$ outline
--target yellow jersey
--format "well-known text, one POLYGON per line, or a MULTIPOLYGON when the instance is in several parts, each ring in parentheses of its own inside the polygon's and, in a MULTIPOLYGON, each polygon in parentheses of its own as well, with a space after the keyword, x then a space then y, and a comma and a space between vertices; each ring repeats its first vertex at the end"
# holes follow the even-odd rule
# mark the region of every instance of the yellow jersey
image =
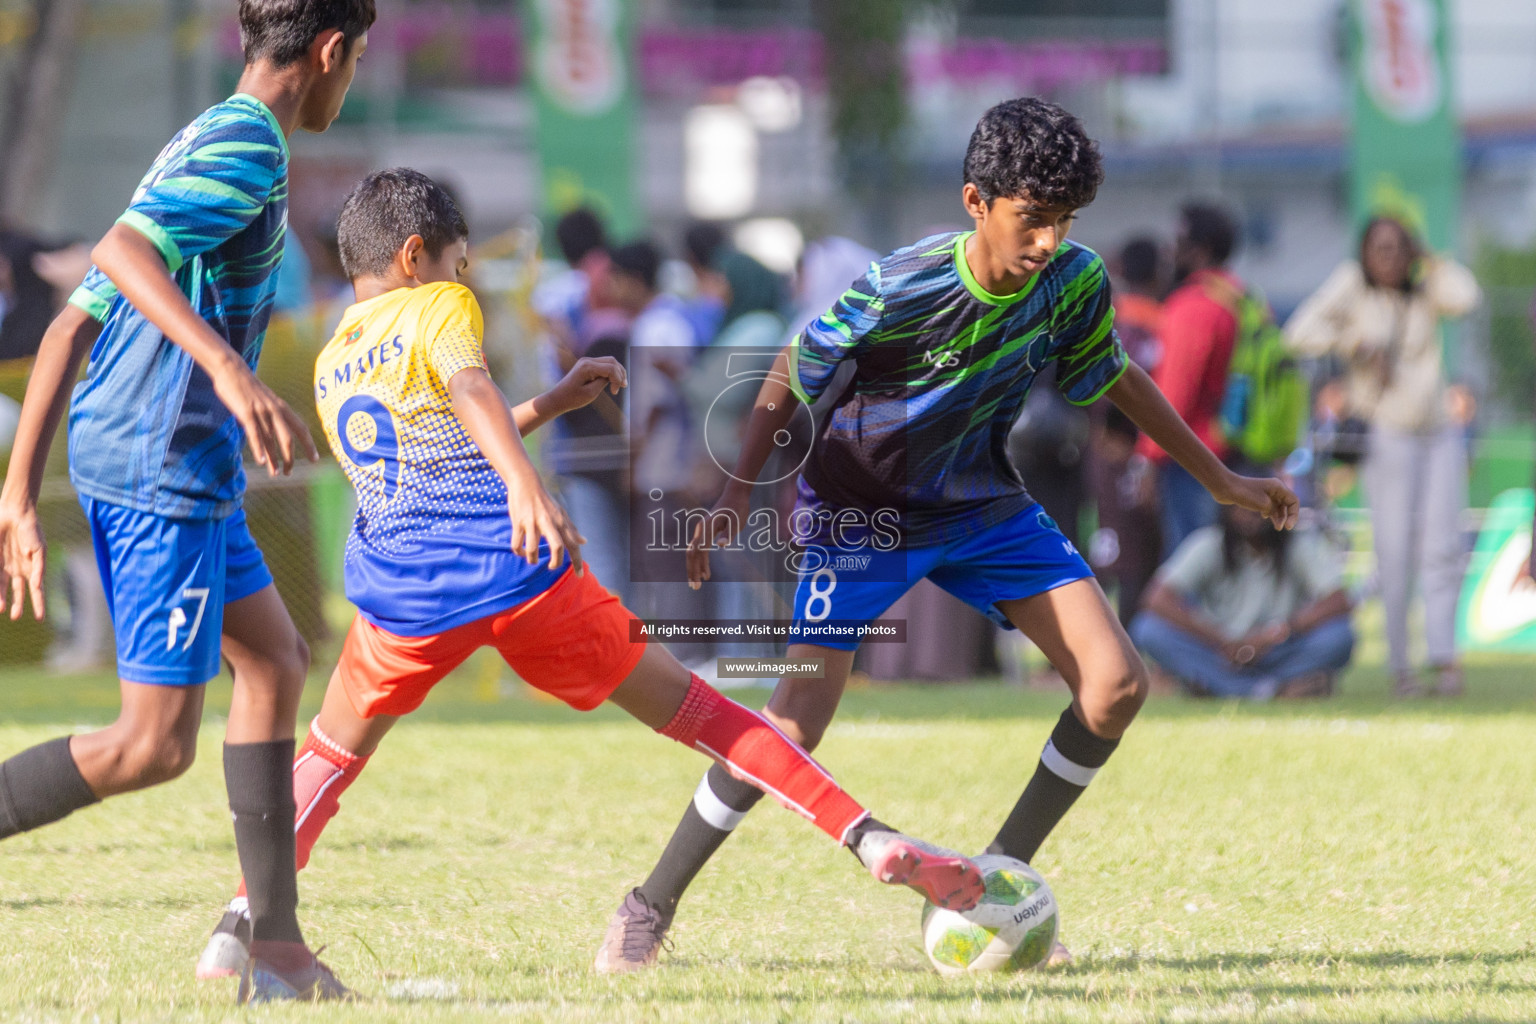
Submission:
POLYGON ((319 416, 331 449, 357 493, 357 512, 345 549, 346 594, 368 621, 399 636, 428 636, 505 610, 545 591, 565 569, 549 570, 545 561, 533 567, 512 552, 506 486, 455 415, 447 382, 462 369, 484 368, 482 311, 469 289, 453 282, 398 289, 348 307, 331 339, 316 358, 314 386, 319 416))

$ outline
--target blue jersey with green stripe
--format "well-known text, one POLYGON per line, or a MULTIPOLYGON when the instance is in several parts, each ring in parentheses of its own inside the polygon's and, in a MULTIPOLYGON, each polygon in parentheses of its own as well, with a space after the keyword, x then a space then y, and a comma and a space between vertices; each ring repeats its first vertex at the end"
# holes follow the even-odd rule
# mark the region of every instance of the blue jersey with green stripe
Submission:
POLYGON ((828 313, 806 327, 792 346, 792 386, 803 402, 814 402, 828 386, 840 363, 852 359, 857 369, 820 422, 800 480, 800 531, 816 542, 845 544, 859 530, 861 516, 837 514, 855 508, 865 518, 886 509, 880 520, 900 533, 906 546, 947 543, 1008 519, 1033 503, 1006 453, 1006 441, 1037 373, 1054 362, 1057 387, 1072 403, 1087 405, 1102 395, 1122 375, 1128 362, 1114 331, 1108 279, 1101 257, 1080 244, 1064 242, 1044 269, 1016 294, 997 297, 980 287, 963 258, 969 232, 933 236, 875 262, 828 313))
MULTIPOLYGON (((91 352, 86 375, 73 392, 68 423, 71 479, 82 496, 172 518, 224 518, 239 506, 245 483, 240 454, 243 431, 216 395, 208 375, 121 296, 102 272, 93 267, 70 301, 103 322, 103 329, 91 352)), ((119 219, 152 241, 195 310, 254 370, 272 307, 287 220, 287 142, 270 109, 252 96, 237 94, 205 112, 170 140, 141 182, 127 211, 119 219)))

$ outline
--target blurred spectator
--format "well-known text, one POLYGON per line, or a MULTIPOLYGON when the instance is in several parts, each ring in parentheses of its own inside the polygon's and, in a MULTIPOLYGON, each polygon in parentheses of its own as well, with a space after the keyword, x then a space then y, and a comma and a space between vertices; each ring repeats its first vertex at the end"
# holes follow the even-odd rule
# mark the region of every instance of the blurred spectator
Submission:
POLYGON ((686 305, 686 313, 699 339, 705 344, 714 339, 725 321, 727 301, 724 295, 724 282, 716 266, 716 258, 729 249, 723 226, 715 222, 699 221, 691 224, 685 229, 683 237, 684 258, 694 277, 695 286, 692 298, 686 305))
POLYGON ((1162 248, 1154 238, 1139 236, 1126 241, 1110 268, 1114 289, 1115 329, 1129 357, 1150 374, 1155 370, 1161 358, 1162 300, 1166 277, 1162 248))
POLYGON ((1128 626, 1140 606, 1142 596, 1160 561, 1161 540, 1154 471, 1149 461, 1134 450, 1140 432, 1125 414, 1110 404, 1094 425, 1090 474, 1096 500, 1099 525, 1088 547, 1088 559, 1101 579, 1115 582, 1118 613, 1122 625, 1128 626))
MULTIPOLYGON (((1232 217, 1222 208, 1201 203, 1183 205, 1174 256, 1178 285, 1163 305, 1160 335, 1163 351, 1151 375, 1170 403, 1206 446, 1221 456, 1226 453, 1217 419, 1223 398, 1237 329, 1234 307, 1244 291, 1244 284, 1225 268, 1236 247, 1237 231, 1232 217)), ((1157 466, 1164 552, 1172 552, 1193 530, 1215 523, 1217 504, 1205 488, 1147 437, 1138 441, 1138 450, 1157 466)))
MULTIPOLYGON (((1149 459, 1135 451, 1140 431, 1110 402, 1100 401, 1091 410, 1092 426, 1088 475, 1097 510, 1098 526, 1088 546, 1088 559, 1101 577, 1116 584, 1116 600, 1121 623, 1127 627, 1139 606, 1141 595, 1161 559, 1162 545, 1157 496, 1157 476, 1149 459)), ((1150 374, 1161 357, 1161 295, 1166 277, 1162 250, 1155 239, 1141 235, 1126 242, 1112 262, 1116 330, 1130 358, 1150 374)))
POLYGON ((683 384, 693 423, 701 430, 708 429, 710 454, 717 469, 734 465, 740 441, 757 395, 754 386, 731 387, 732 377, 770 366, 785 332, 784 308, 787 304, 784 279, 751 256, 728 249, 716 253, 718 269, 705 271, 712 279, 711 292, 724 303, 723 319, 683 384), (732 350, 752 350, 752 354, 732 361, 732 350))
POLYGON ((784 314, 788 305, 788 295, 785 279, 753 257, 731 248, 717 254, 714 270, 722 283, 717 287, 726 306, 720 328, 710 343, 731 346, 775 345, 785 330, 784 314))
MULTIPOLYGON (((725 484, 724 467, 734 467, 761 378, 753 372, 769 367, 785 333, 786 289, 784 279, 751 256, 723 246, 715 250, 712 269, 705 271, 711 290, 724 304, 723 318, 717 333, 700 355, 684 384, 694 435, 703 438, 709 451, 698 453, 694 494, 713 495, 725 484)), ((718 582, 713 586, 716 614, 725 621, 768 620, 779 617, 772 584, 777 553, 727 549, 718 555, 718 582)), ((715 654, 767 657, 777 652, 771 641, 719 645, 715 654)), ((753 508, 772 507, 780 489, 770 484, 754 488, 753 508)), ((784 613, 789 615, 794 597, 790 593, 784 613)))
MULTIPOLYGON (((613 250, 609 286, 615 305, 632 318, 628 392, 631 478, 630 535, 631 594, 634 610, 643 618, 712 619, 716 594, 710 589, 691 590, 682 579, 683 551, 664 536, 659 544, 651 541, 657 529, 667 530, 679 512, 705 504, 690 492, 695 460, 702 457, 679 386, 697 354, 697 335, 682 299, 658 289, 663 255, 650 241, 636 241, 613 250)), ((713 648, 709 644, 667 643, 674 654, 702 674, 712 674, 703 660, 713 648)))
POLYGON ((777 321, 779 334, 783 331, 783 316, 789 303, 785 279, 753 257, 737 250, 728 242, 722 228, 713 222, 699 222, 690 226, 684 233, 685 259, 696 281, 695 298, 687 307, 687 313, 702 344, 723 344, 737 346, 774 345, 779 338, 762 339, 769 321, 751 314, 771 314, 777 321))
POLYGON ((1194 694, 1266 700, 1276 696, 1326 696, 1333 692, 1335 675, 1349 664, 1354 645, 1350 600, 1341 583, 1341 556, 1314 527, 1279 532, 1259 514, 1234 506, 1221 507, 1220 524, 1193 532, 1158 572, 1129 633, 1140 650, 1194 694))
MULTIPOLYGON (((34 358, 48 325, 91 266, 89 245, 50 243, 21 232, 0 229, 0 361, 12 364, 4 373, 4 389, 12 394, 0 393, 0 460, 8 454, 19 422, 20 400, 34 358)), ((113 635, 108 607, 91 547, 65 546, 54 564, 61 580, 56 585, 66 601, 67 616, 51 615, 56 637, 45 658, 50 669, 65 672, 92 670, 109 663, 113 647, 113 635)))
POLYGON ((677 386, 695 356, 697 336, 679 297, 658 291, 658 277, 662 260, 660 251, 649 241, 637 241, 614 250, 609 287, 617 307, 633 318, 631 331, 630 424, 636 492, 648 492, 656 488, 669 493, 686 487, 690 479, 691 440, 688 430, 688 415, 677 386))
POLYGON ((1378 577, 1385 611, 1390 660, 1397 697, 1414 697, 1425 692, 1409 661, 1408 608, 1416 569, 1424 599, 1426 646, 1438 693, 1458 696, 1465 687, 1455 648, 1455 622, 1465 551, 1460 519, 1466 500, 1468 464, 1464 433, 1472 403, 1464 388, 1447 385, 1442 364, 1440 320, 1467 314, 1480 299, 1479 289, 1469 270, 1451 260, 1425 252, 1411 231, 1397 219, 1376 216, 1363 229, 1359 258, 1341 263, 1318 290, 1300 306, 1285 328, 1291 345, 1302 354, 1335 356, 1345 363, 1348 409, 1369 429, 1362 477, 1371 514, 1378 577))
MULTIPOLYGON (((598 580, 623 601, 630 594, 628 452, 623 397, 601 395, 589 406, 553 420, 546 428, 540 455, 556 478, 561 501, 587 540, 582 555, 598 580)), ((549 383, 559 379, 581 356, 611 356, 628 365, 630 315, 613 305, 607 294, 611 264, 605 229, 595 213, 583 208, 569 212, 556 223, 555 236, 566 264, 547 276, 536 288, 531 302, 549 330, 545 372, 549 383)))
POLYGON ((89 247, 85 245, 49 243, 27 234, 10 230, 0 230, 0 361, 34 356, 48 325, 69 294, 83 279, 90 266, 89 247))
POLYGON ((586 348, 599 337, 610 337, 627 332, 627 319, 611 296, 609 286, 611 262, 605 227, 596 213, 586 208, 577 208, 563 215, 556 223, 555 239, 566 266, 539 283, 532 296, 532 306, 555 336, 557 363, 549 368, 557 381, 586 352, 586 348))

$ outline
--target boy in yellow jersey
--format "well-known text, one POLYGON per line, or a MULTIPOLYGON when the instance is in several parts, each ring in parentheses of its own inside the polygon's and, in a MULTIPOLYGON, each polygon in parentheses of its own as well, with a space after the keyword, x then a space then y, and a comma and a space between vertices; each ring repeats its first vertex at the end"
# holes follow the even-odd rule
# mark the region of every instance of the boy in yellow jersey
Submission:
MULTIPOLYGON (((485 371, 481 313, 471 292, 457 281, 467 266, 467 226, 447 192, 418 172, 398 168, 370 175, 348 196, 338 227, 341 256, 357 297, 316 363, 315 395, 328 442, 357 492, 358 512, 346 546, 345 587, 358 610, 322 707, 294 764, 297 862, 301 868, 338 801, 395 720, 418 707, 435 684, 480 647, 493 646, 525 681, 583 711, 610 700, 658 732, 704 753, 803 816, 851 850, 879 881, 910 885, 938 904, 967 910, 985 892, 976 866, 966 858, 897 833, 874 819, 820 767, 762 716, 721 696, 659 646, 630 640, 632 614, 580 565, 581 537, 543 486, 521 445, 521 435, 626 383, 623 367, 612 359, 581 359, 554 389, 513 409, 485 371)), ((248 945, 242 900, 235 898, 199 962, 200 977, 239 971, 248 945)), ((598 969, 628 969, 628 962, 599 959, 598 969)), ((631 914, 644 920, 653 910, 637 900, 631 914)))

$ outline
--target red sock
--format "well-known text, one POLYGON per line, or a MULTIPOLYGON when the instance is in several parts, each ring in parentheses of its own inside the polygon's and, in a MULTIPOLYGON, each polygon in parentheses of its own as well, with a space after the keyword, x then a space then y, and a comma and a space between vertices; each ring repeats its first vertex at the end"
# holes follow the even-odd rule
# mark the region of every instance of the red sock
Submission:
MULTIPOLYGON (((306 741, 296 756, 293 767, 293 780, 296 811, 295 825, 296 863, 299 870, 306 866, 313 848, 325 826, 339 809, 339 797, 357 777, 368 761, 368 757, 359 757, 347 751, 320 731, 317 724, 312 723, 306 741)), ((246 896, 243 879, 236 896, 246 896)))
POLYGON ((812 758, 761 715, 726 698, 694 674, 686 698, 671 722, 658 732, 717 760, 735 777, 763 791, 784 806, 800 814, 842 844, 849 828, 868 817, 868 812, 837 785, 834 779, 812 758))

